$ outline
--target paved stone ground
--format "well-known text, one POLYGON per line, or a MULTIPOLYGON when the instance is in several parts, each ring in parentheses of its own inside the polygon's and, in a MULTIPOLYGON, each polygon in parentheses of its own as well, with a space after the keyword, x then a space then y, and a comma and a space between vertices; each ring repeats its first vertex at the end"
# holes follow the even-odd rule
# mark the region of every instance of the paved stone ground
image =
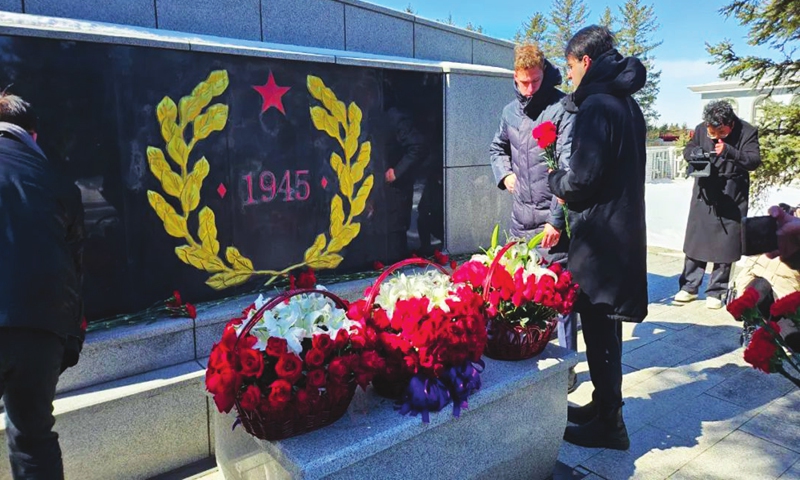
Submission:
MULTIPOLYGON (((683 254, 651 247, 648 258, 650 314, 645 323, 624 325, 623 390, 625 398, 624 416, 631 439, 631 448, 627 452, 582 448, 564 443, 559 456, 560 465, 553 479, 617 480, 630 479, 800 479, 800 391, 784 378, 755 371, 745 362, 738 341, 740 326, 723 310, 707 310, 702 299, 684 306, 671 305, 671 298, 677 290, 677 280, 682 268, 683 254)), ((581 385, 569 398, 571 403, 581 405, 589 401, 592 389, 584 354, 577 368, 581 385)), ((187 478, 210 480, 221 480, 221 475, 214 469, 187 478)))
MULTIPOLYGON (((650 303, 648 319, 643 323, 624 325, 623 370, 624 415, 631 441, 631 449, 625 452, 577 447, 564 443, 558 460, 586 475, 585 480, 600 479, 800 479, 800 390, 780 375, 767 375, 753 369, 743 361, 743 350, 738 343, 740 327, 725 310, 708 310, 703 299, 684 306, 672 305, 671 298, 677 290, 677 279, 682 269, 682 253, 661 249, 650 249, 648 261, 650 303)), ((571 403, 581 405, 590 400, 592 388, 584 360, 577 368, 581 385, 569 398, 571 403)))

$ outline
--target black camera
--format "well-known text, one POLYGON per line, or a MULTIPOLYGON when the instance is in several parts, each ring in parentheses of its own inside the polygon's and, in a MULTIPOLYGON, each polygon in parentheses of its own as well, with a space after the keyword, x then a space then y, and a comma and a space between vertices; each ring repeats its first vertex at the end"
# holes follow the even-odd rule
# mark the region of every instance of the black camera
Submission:
POLYGON ((741 253, 745 256, 757 255, 773 251, 778 249, 777 234, 777 223, 774 217, 768 216, 761 216, 759 217, 746 217, 742 219, 741 234, 741 253))
POLYGON ((688 175, 694 177, 707 177, 711 175, 711 164, 716 160, 717 156, 716 152, 705 152, 702 147, 695 147, 690 154, 688 161, 689 166, 688 171, 688 175))

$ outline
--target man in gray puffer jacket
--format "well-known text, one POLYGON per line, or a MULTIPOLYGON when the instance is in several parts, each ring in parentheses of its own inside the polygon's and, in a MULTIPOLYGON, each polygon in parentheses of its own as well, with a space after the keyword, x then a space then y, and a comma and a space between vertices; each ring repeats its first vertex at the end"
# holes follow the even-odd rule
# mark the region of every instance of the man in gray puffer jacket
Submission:
MULTIPOLYGON (((571 130, 574 114, 567 112, 562 101, 566 94, 555 88, 562 83, 562 77, 557 68, 547 61, 537 45, 523 45, 516 48, 514 82, 516 98, 503 109, 499 128, 490 146, 492 169, 499 188, 509 191, 513 196, 511 235, 515 237, 529 239, 544 230, 545 236, 540 251, 548 262, 565 263, 568 246, 568 235, 562 235, 566 225, 563 211, 548 184, 548 166, 543 156, 543 151, 532 136, 533 128, 549 120, 558 128, 555 152, 562 169, 568 169, 572 138, 571 130)), ((573 313, 559 323, 559 345, 574 351, 577 349, 577 315, 573 313)), ((576 387, 576 375, 571 370, 569 391, 576 387)))

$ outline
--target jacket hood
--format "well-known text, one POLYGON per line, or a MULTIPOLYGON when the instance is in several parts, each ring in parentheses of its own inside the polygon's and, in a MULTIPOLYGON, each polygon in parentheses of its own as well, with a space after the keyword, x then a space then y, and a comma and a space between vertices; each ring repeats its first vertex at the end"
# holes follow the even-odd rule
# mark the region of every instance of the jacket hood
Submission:
POLYGON ((552 90, 553 90, 562 83, 562 76, 559 70, 547 60, 545 59, 543 73, 544 71, 544 77, 541 86, 533 96, 527 97, 521 94, 515 80, 512 80, 514 85, 514 90, 517 98, 523 107, 526 107, 531 100, 540 97, 549 96, 552 90))
POLYGON ((634 57, 623 57, 615 48, 598 57, 592 64, 576 90, 571 96, 571 100, 578 106, 589 96, 593 94, 609 94, 619 97, 629 96, 637 92, 645 85, 647 78, 647 72, 641 61, 634 57))

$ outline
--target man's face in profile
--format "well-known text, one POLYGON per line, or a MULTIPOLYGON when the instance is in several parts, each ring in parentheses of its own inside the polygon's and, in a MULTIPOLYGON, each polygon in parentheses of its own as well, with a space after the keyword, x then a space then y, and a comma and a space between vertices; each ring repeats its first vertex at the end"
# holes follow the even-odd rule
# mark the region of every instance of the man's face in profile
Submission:
POLYGON ((520 92, 524 97, 530 97, 538 91, 542 84, 544 73, 542 68, 538 67, 527 69, 520 69, 515 71, 514 76, 515 81, 520 92))

